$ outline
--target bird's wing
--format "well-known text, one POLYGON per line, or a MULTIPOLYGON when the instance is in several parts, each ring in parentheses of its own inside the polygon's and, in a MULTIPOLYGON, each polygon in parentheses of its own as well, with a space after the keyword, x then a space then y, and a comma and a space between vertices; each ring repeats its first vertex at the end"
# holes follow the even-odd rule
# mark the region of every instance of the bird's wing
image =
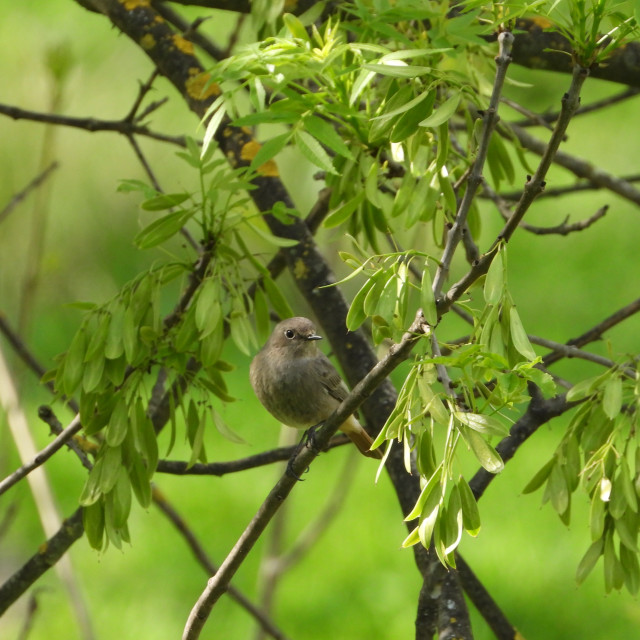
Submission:
POLYGON ((319 374, 322 384, 329 394, 341 403, 344 400, 348 394, 348 389, 340 376, 328 358, 324 357, 318 360, 318 365, 319 374))

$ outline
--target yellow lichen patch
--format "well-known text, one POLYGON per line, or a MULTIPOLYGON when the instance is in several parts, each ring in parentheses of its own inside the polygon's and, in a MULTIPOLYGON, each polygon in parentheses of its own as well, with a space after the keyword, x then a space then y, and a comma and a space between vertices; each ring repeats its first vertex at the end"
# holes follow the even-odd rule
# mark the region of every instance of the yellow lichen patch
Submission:
POLYGON ((192 43, 180 35, 175 33, 172 37, 175 47, 181 51, 186 54, 193 55, 194 51, 194 47, 192 43))
POLYGON ((43 542, 38 548, 38 553, 42 555, 46 553, 48 549, 48 542, 43 542))
POLYGON ((139 7, 146 7, 150 6, 150 0, 120 0, 124 7, 127 11, 131 11, 139 7))
POLYGON ((241 159, 248 161, 252 161, 262 146, 260 143, 254 140, 250 140, 250 141, 244 144, 241 150, 240 155, 241 159))
POLYGON ((202 72, 197 68, 191 68, 189 71, 191 77, 185 82, 185 87, 189 96, 197 100, 204 100, 212 96, 216 96, 220 94, 220 90, 218 84, 211 81, 210 73, 202 72))
MULTIPOLYGON (((241 149, 240 156, 241 159, 249 162, 253 160, 262 146, 260 143, 254 140, 251 140, 245 143, 241 149)), ((273 160, 269 160, 256 169, 259 174, 268 177, 278 177, 279 175, 278 169, 276 164, 273 160)))
POLYGON ((272 160, 268 160, 268 161, 259 166, 256 170, 258 173, 266 177, 279 177, 279 171, 276 163, 272 160))
POLYGON ((141 38, 139 43, 142 48, 147 51, 150 50, 156 46, 156 41, 154 37, 151 33, 147 33, 141 38))
POLYGON ((529 19, 534 25, 542 29, 548 29, 552 27, 553 23, 545 17, 540 16, 536 16, 529 19))
POLYGON ((295 262, 293 272, 294 277, 298 280, 305 279, 308 275, 308 268, 304 261, 299 257, 295 262))

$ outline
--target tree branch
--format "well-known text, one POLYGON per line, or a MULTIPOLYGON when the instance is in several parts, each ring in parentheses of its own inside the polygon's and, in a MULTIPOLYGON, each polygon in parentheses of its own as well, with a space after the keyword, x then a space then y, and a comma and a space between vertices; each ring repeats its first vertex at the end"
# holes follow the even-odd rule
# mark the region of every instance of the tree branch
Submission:
POLYGON ((391 348, 386 357, 377 364, 354 388, 336 410, 315 433, 315 448, 303 447, 289 465, 288 471, 284 473, 270 492, 252 520, 216 573, 210 580, 191 612, 187 621, 182 640, 195 640, 199 635, 214 605, 226 590, 230 581, 274 515, 297 483, 297 479, 308 467, 346 418, 355 412, 367 396, 402 362, 407 358, 416 342, 423 333, 425 325, 422 315, 418 314, 415 321, 404 336, 401 342, 391 348))
POLYGON ((16 572, 0 586, 0 617, 15 600, 18 594, 24 593, 36 580, 57 563, 75 541, 82 537, 84 530, 82 518, 82 508, 78 508, 68 519, 64 520, 60 529, 43 544, 38 547, 38 551, 16 572))
POLYGON ((40 466, 62 447, 76 434, 81 430, 82 425, 78 414, 67 427, 49 445, 43 449, 30 461, 26 463, 12 473, 0 482, 0 496, 4 493, 11 487, 34 470, 40 466))
POLYGON ((508 242, 536 197, 544 188, 546 175, 552 163, 557 156, 559 147, 563 139, 569 123, 579 104, 581 89, 589 71, 576 65, 573 73, 571 85, 568 92, 562 97, 562 111, 549 142, 545 147, 541 160, 533 177, 527 180, 520 199, 515 207, 512 215, 490 248, 477 262, 465 276, 451 287, 444 297, 436 301, 439 314, 449 309, 480 276, 486 274, 499 246, 502 241, 508 242))

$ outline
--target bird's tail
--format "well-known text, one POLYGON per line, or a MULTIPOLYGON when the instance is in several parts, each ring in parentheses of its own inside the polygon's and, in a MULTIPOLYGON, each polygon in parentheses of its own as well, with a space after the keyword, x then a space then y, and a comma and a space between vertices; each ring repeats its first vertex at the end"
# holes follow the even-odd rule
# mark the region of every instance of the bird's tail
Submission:
POLYGON ((373 441, 369 435, 355 418, 352 415, 340 428, 351 440, 357 447, 362 454, 368 457, 379 459, 383 459, 383 453, 381 449, 371 449, 373 441))

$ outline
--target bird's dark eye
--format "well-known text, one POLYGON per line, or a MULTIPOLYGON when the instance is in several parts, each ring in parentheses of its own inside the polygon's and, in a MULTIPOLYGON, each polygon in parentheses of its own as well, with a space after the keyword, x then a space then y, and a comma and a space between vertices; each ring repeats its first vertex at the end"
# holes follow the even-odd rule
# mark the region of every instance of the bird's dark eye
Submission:
POLYGON ((284 334, 287 339, 293 339, 295 335, 295 333, 292 329, 288 329, 284 331, 284 334))

